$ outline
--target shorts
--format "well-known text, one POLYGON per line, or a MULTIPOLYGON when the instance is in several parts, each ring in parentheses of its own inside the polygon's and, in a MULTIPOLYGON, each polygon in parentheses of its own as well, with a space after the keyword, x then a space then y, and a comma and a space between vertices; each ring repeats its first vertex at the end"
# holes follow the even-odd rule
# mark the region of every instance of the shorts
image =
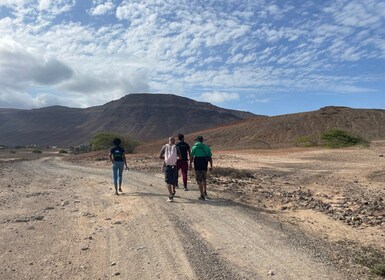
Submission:
POLYGON ((164 167, 165 181, 166 183, 170 185, 174 185, 176 184, 178 179, 178 175, 176 166, 172 166, 168 165, 164 167))
POLYGON ((207 172, 207 170, 195 170, 196 181, 198 184, 201 183, 206 182, 207 172))

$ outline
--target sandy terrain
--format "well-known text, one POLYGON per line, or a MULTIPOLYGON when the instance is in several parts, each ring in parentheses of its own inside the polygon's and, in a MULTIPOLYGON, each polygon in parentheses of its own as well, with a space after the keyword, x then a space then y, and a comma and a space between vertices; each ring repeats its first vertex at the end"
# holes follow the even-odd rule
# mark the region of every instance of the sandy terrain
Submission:
POLYGON ((155 155, 129 155, 130 171, 124 174, 123 195, 113 196, 110 165, 103 154, 73 156, 60 155, 56 152, 33 154, 29 151, 11 154, 7 151, 0 151, 0 260, 2 264, 0 279, 382 279, 370 273, 370 268, 385 263, 385 210, 384 206, 385 188, 385 143, 377 142, 369 148, 356 148, 340 150, 305 149, 230 151, 213 151, 215 168, 211 176, 208 190, 210 199, 198 202, 198 190, 193 178, 189 181, 190 191, 178 190, 174 203, 166 203, 167 193, 160 170, 160 163, 155 155))

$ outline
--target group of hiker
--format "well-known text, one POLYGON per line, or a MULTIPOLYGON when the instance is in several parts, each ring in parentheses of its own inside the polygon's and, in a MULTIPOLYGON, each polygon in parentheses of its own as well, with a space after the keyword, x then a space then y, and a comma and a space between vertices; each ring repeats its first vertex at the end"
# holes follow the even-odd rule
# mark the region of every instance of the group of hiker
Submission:
MULTIPOLYGON (((205 200, 207 196, 207 170, 211 171, 213 166, 212 154, 210 147, 203 143, 203 137, 201 136, 196 137, 194 145, 190 148, 189 144, 185 142, 183 134, 178 134, 178 143, 174 143, 176 142, 174 137, 169 137, 168 142, 160 149, 159 158, 163 160, 162 170, 164 173, 169 195, 167 201, 173 202, 177 187, 179 189, 178 180, 179 169, 181 172, 184 189, 185 191, 189 191, 187 184, 188 172, 194 166, 196 181, 199 187, 200 193, 199 200, 205 200)), ((118 138, 113 139, 114 148, 110 149, 109 158, 112 163, 113 177, 116 196, 122 191, 122 177, 124 166, 128 171, 128 167, 125 155, 125 150, 120 146, 122 141, 118 138)))

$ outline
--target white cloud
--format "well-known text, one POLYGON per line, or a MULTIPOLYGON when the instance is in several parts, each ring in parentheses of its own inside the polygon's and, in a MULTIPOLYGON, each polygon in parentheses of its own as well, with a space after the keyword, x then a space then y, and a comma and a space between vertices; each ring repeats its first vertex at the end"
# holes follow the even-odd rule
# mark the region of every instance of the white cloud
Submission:
MULTIPOLYGON (((120 96, 130 92, 178 92, 195 96, 200 92, 207 92, 206 98, 219 101, 240 99, 233 92, 277 92, 316 91, 327 87, 347 84, 357 88, 363 88, 358 83, 368 81, 368 77, 353 69, 368 59, 373 60, 372 68, 380 69, 385 59, 385 15, 382 1, 368 0, 364 5, 358 0, 300 4, 296 1, 281 2, 277 1, 211 1, 203 5, 192 5, 191 1, 125 0, 121 1, 99 0, 80 2, 73 0, 18 0, 12 1, 0 0, 7 13, 0 21, 1 42, 0 47, 0 92, 19 92, 32 95, 31 104, 44 103, 34 98, 40 93, 40 100, 54 101, 53 95, 67 95, 83 104, 106 103, 111 96, 120 96), (74 6, 78 9, 85 6, 85 10, 73 12, 74 6), (311 12, 317 10, 317 15, 311 12)), ((58 98, 57 102, 70 102, 65 98, 58 98)), ((368 67, 364 69, 369 76, 371 71, 368 67)), ((268 100, 268 96, 259 100, 268 100)))
POLYGON ((236 100, 240 98, 239 94, 237 93, 217 92, 209 92, 205 93, 202 93, 199 98, 199 100, 201 100, 205 102, 216 103, 222 103, 227 101, 236 100))
POLYGON ((114 9, 115 6, 113 2, 105 2, 107 3, 97 5, 96 7, 91 9, 91 15, 96 16, 104 15, 105 14, 113 9, 114 9))
POLYGON ((368 0, 364 3, 360 1, 351 1, 336 11, 332 11, 337 23, 348 26, 359 27, 365 27, 376 28, 381 25, 381 21, 384 21, 385 15, 383 12, 385 8, 385 3, 377 1, 368 0))
POLYGON ((48 10, 50 8, 51 4, 52 1, 50 0, 39 0, 39 10, 48 10))
POLYGON ((31 82, 33 83, 45 85, 59 83, 71 77, 73 73, 72 69, 55 58, 46 58, 35 55, 24 49, 22 45, 14 41, 7 39, 2 39, 0 42, 0 84, 13 88, 15 83, 19 85, 26 85, 31 82))
POLYGON ((344 85, 339 85, 328 87, 329 90, 333 92, 347 94, 355 94, 362 93, 375 92, 375 90, 368 88, 360 87, 353 85, 346 84, 344 85))

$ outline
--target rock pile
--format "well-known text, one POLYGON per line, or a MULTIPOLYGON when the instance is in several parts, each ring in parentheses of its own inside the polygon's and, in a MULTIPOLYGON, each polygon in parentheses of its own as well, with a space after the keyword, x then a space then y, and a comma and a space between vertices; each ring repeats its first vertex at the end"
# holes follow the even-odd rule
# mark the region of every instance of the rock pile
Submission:
POLYGON ((320 193, 316 193, 310 189, 304 190, 301 186, 294 190, 287 190, 286 183, 281 184, 273 183, 268 184, 260 179, 237 179, 222 177, 212 177, 210 183, 239 195, 244 201, 252 201, 270 205, 282 210, 310 209, 315 211, 324 213, 333 219, 341 221, 351 226, 385 226, 385 202, 380 193, 368 195, 357 191, 353 194, 347 194, 343 197, 338 198, 328 195, 320 193))

